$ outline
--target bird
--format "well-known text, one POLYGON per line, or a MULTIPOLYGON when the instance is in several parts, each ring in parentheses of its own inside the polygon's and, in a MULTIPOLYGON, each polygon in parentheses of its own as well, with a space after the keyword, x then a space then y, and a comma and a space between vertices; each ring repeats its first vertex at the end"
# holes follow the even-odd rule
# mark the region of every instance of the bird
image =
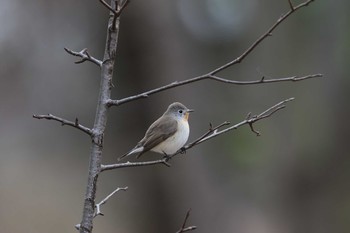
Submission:
POLYGON ((187 141, 189 136, 190 130, 188 122, 189 117, 189 113, 195 111, 188 108, 184 105, 178 102, 174 103, 170 104, 164 114, 153 123, 151 125, 147 130, 143 138, 139 141, 135 147, 125 154, 119 157, 118 161, 132 154, 138 153, 137 158, 138 158, 146 152, 151 151, 164 154, 167 158, 170 155, 174 154, 184 146, 187 141))

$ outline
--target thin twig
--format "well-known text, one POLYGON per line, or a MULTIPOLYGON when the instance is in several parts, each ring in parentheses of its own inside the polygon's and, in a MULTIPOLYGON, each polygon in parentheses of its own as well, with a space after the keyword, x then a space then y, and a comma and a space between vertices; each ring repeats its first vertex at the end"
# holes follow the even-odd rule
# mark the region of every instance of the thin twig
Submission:
POLYGON ((123 187, 125 188, 118 188, 116 189, 111 193, 107 196, 101 201, 97 204, 96 205, 96 209, 95 216, 100 215, 105 215, 101 212, 101 208, 100 207, 106 203, 114 194, 120 191, 127 191, 128 187, 123 187))
POLYGON ((74 62, 75 64, 79 64, 85 62, 85 61, 89 61, 99 66, 100 68, 102 65, 102 61, 99 60, 93 57, 88 53, 87 48, 82 49, 80 52, 78 52, 71 50, 67 48, 64 48, 65 51, 70 54, 74 56, 79 57, 82 59, 74 62))
POLYGON ((197 227, 195 226, 191 226, 183 229, 182 230, 181 232, 185 232, 190 231, 197 229, 197 227))
POLYGON ((119 17, 123 11, 130 2, 130 0, 125 0, 118 6, 118 10, 116 16, 117 17, 119 17))
POLYGON ((200 137, 196 139, 196 140, 192 142, 187 145, 189 148, 195 145, 195 144, 203 139, 216 131, 220 128, 222 127, 230 124, 231 123, 226 121, 217 126, 213 128, 212 129, 212 125, 210 123, 210 127, 208 131, 200 137))
POLYGON ((130 0, 125 0, 119 5, 118 6, 118 10, 113 9, 110 5, 103 0, 99 0, 105 7, 113 13, 115 17, 119 17, 125 8, 130 2, 130 0))
POLYGON ((289 5, 291 10, 294 11, 295 10, 293 4, 291 0, 288 0, 289 5))
POLYGON ((149 166, 158 164, 162 164, 168 167, 172 166, 171 165, 167 160, 168 159, 165 158, 161 159, 152 161, 140 162, 129 162, 129 161, 122 163, 113 164, 105 165, 101 165, 101 172, 103 171, 116 169, 121 168, 136 167, 145 166, 149 166))
POLYGON ((190 215, 191 209, 189 209, 186 214, 184 221, 181 227, 176 233, 180 233, 194 230, 198 227, 195 226, 192 226, 186 227, 186 224, 188 219, 190 215))
POLYGON ((248 85, 259 84, 279 82, 295 82, 304 80, 308 79, 324 77, 322 74, 314 74, 298 77, 300 76, 295 76, 282 78, 270 79, 265 79, 264 77, 258 80, 248 81, 239 81, 226 79, 216 76, 209 74, 204 75, 189 79, 182 81, 177 81, 161 87, 136 95, 117 100, 109 100, 108 102, 109 106, 116 106, 124 104, 138 99, 145 98, 149 97, 150 95, 170 89, 176 87, 203 80, 208 79, 228 84, 243 85, 248 85))
POLYGON ((267 31, 263 34, 246 50, 238 57, 237 58, 210 72, 210 74, 214 75, 219 72, 229 67, 238 63, 242 62, 247 55, 248 55, 266 38, 272 35, 272 32, 284 21, 292 14, 296 11, 303 7, 307 6, 309 4, 315 0, 308 0, 291 9, 286 13, 281 16, 267 31))
MULTIPOLYGON (((199 141, 195 140, 196 142, 195 144, 191 143, 185 146, 184 149, 189 149, 194 146, 196 146, 208 140, 230 131, 233 130, 237 129, 242 126, 248 124, 251 128, 252 129, 253 124, 263 119, 267 118, 271 116, 278 111, 286 107, 285 106, 284 104, 290 101, 294 100, 294 98, 290 98, 285 100, 284 100, 274 105, 261 113, 257 115, 252 117, 248 117, 243 121, 234 125, 219 131, 219 130, 207 136, 199 141)), ((253 130, 252 131, 256 133, 257 131, 253 130)), ((177 152, 177 154, 179 153, 181 152, 177 152)))
MULTIPOLYGON (((119 187, 117 188, 111 193, 107 196, 101 201, 97 204, 95 206, 95 211, 94 218, 99 215, 104 216, 104 215, 101 211, 101 206, 105 204, 114 194, 120 191, 127 191, 128 187, 125 187, 121 188, 119 187)), ((78 231, 80 228, 80 224, 76 224, 75 227, 78 231)))
POLYGON ((120 163, 105 165, 101 165, 101 171, 112 170, 120 168, 133 167, 147 166, 161 164, 165 165, 170 167, 170 163, 168 161, 178 154, 182 153, 187 150, 204 142, 218 136, 233 130, 235 130, 244 125, 249 125, 252 132, 254 132, 258 137, 261 133, 253 128, 253 124, 263 119, 267 118, 271 116, 278 111, 286 107, 285 104, 295 99, 293 98, 289 98, 278 103, 274 105, 257 115, 253 116, 249 113, 246 118, 242 121, 236 124, 221 130, 219 129, 221 128, 230 124, 230 123, 226 121, 222 123, 215 127, 210 126, 209 130, 199 137, 193 141, 194 142, 189 143, 174 154, 163 158, 158 160, 142 162, 130 162, 120 163))
POLYGON ((103 0, 99 0, 103 5, 115 15, 116 15, 119 13, 114 9, 107 3, 103 0))
MULTIPOLYGON (((318 78, 324 76, 321 74, 314 74, 300 77, 296 76, 284 78, 268 79, 267 81, 264 77, 259 80, 251 81, 238 81, 226 79, 216 76, 216 74, 230 67, 243 61, 260 43, 268 37, 271 36, 273 31, 284 21, 291 15, 295 12, 303 7, 307 6, 315 0, 308 0, 294 7, 294 6, 286 13, 281 16, 271 27, 254 42, 239 56, 233 60, 213 70, 206 74, 202 75, 182 81, 178 81, 147 91, 143 93, 124 98, 117 100, 109 100, 108 103, 109 106, 116 106, 132 101, 143 98, 146 98, 153 94, 173 88, 177 87, 202 80, 209 79, 217 81, 231 84, 242 85, 246 85, 268 83, 290 81, 299 81, 312 78, 318 78)), ((289 1, 290 5, 292 3, 289 1)))
POLYGON ((33 115, 33 118, 40 119, 54 120, 60 122, 61 122, 62 126, 66 125, 71 126, 78 129, 87 134, 90 136, 92 135, 92 131, 91 129, 80 124, 79 123, 78 118, 76 118, 74 122, 58 117, 51 114, 46 114, 48 115, 33 115))

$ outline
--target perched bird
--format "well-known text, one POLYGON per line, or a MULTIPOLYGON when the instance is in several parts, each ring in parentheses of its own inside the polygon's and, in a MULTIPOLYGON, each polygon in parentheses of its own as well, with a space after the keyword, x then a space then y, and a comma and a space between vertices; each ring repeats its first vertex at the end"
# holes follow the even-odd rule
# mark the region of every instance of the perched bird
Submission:
POLYGON ((118 161, 129 155, 133 154, 138 153, 137 158, 139 158, 144 152, 151 151, 164 154, 166 156, 176 153, 179 149, 183 147, 188 139, 190 131, 188 121, 189 113, 194 111, 189 109, 179 102, 175 102, 170 105, 162 116, 158 119, 149 127, 141 141, 139 141, 135 147, 127 153, 119 157, 118 161))

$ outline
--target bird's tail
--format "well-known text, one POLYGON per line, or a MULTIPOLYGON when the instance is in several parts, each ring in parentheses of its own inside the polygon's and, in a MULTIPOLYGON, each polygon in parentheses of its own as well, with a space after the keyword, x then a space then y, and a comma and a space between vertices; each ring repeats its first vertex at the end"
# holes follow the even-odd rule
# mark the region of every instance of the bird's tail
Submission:
POLYGON ((127 153, 121 156, 116 160, 119 161, 128 156, 129 154, 130 156, 130 152, 127 153))
POLYGON ((136 147, 132 149, 132 150, 121 156, 117 159, 119 161, 128 156, 135 153, 142 152, 144 148, 142 147, 144 146, 138 147, 136 145, 136 147))

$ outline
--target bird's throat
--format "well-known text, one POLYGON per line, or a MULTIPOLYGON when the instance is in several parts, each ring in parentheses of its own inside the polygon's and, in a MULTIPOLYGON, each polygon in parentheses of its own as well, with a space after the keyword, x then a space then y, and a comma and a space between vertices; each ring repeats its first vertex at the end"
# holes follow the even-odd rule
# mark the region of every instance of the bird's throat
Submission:
POLYGON ((188 111, 187 113, 186 111, 184 118, 187 122, 188 121, 189 115, 188 111))

